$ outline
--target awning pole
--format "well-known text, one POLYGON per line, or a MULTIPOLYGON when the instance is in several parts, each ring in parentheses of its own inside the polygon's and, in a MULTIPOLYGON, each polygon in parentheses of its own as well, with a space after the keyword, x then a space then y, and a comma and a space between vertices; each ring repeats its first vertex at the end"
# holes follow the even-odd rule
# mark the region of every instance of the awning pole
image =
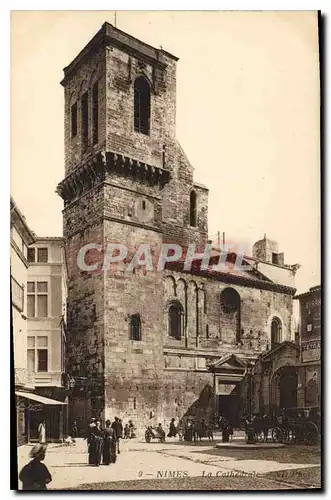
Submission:
POLYGON ((28 407, 27 412, 28 410, 27 421, 27 442, 30 443, 30 401, 28 398, 28 407))

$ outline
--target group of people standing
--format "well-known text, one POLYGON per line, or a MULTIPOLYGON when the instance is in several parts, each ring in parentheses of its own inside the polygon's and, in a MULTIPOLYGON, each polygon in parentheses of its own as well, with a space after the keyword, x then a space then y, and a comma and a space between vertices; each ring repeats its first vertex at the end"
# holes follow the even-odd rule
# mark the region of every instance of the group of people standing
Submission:
POLYGON ((203 419, 195 419, 191 418, 184 423, 180 422, 177 429, 180 440, 191 441, 197 441, 207 437, 212 439, 212 432, 210 423, 203 419))
POLYGON ((115 417, 114 421, 106 420, 104 429, 102 428, 100 419, 92 418, 91 417, 86 436, 88 447, 89 465, 99 466, 100 465, 108 465, 116 462, 117 456, 120 452, 120 439, 123 438, 123 432, 125 438, 133 437, 135 428, 131 420, 126 425, 124 429, 121 419, 115 417))
POLYGON ((106 420, 104 429, 101 426, 101 422, 99 419, 91 418, 88 428, 86 437, 88 446, 88 464, 98 466, 102 463, 104 465, 108 465, 116 462, 117 454, 120 453, 119 446, 119 440, 122 435, 123 430, 122 425, 118 418, 116 417, 112 424, 110 420, 106 420))

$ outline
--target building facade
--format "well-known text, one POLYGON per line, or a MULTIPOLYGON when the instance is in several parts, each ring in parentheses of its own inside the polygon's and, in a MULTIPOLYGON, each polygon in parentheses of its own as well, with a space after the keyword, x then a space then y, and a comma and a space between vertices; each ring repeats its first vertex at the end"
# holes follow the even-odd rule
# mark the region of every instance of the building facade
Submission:
POLYGON ((300 339, 300 356, 298 365, 299 379, 299 383, 300 405, 307 407, 321 407, 321 304, 321 285, 310 288, 308 292, 298 295, 295 298, 299 300, 300 308, 300 321, 299 325, 300 339))
POLYGON ((321 332, 321 286, 312 287, 308 292, 293 297, 299 301, 300 306, 299 335, 295 342, 288 342, 276 343, 273 348, 260 354, 252 370, 252 407, 254 412, 259 413, 278 414, 282 409, 295 408, 313 408, 320 412, 321 398, 321 359, 320 354, 321 332))
MULTIPOLYGON (((65 402, 67 395, 65 356, 66 352, 66 310, 67 282, 65 256, 63 237, 37 237, 35 243, 29 247, 27 255, 29 264, 27 287, 27 315, 28 321, 27 344, 27 361, 29 370, 34 373, 35 387, 35 393, 41 396, 55 400, 65 402)), ((67 409, 66 405, 47 406, 37 403, 34 407, 34 411, 30 413, 30 438, 36 440, 38 425, 42 417, 46 420, 46 433, 49 440, 61 440, 67 432, 67 409)))
POLYGON ((47 441, 61 440, 67 430, 67 407, 66 400, 70 386, 65 365, 66 323, 66 271, 63 238, 38 238, 29 228, 25 218, 11 197, 11 292, 12 314, 12 339, 15 380, 17 439, 18 445, 38 439, 38 426, 41 420, 46 420, 47 441))
MULTIPOLYGON (((10 204, 10 215, 11 219, 10 230, 10 234, 11 254, 10 259, 11 271, 11 294, 12 336, 13 356, 15 380, 15 392, 34 390, 34 379, 33 372, 28 369, 27 356, 27 304, 28 246, 35 241, 35 235, 28 226, 25 218, 18 208, 14 200, 11 197, 10 204)), ((16 428, 18 444, 22 444, 26 439, 27 434, 25 416, 25 399, 16 395, 16 428)))
MULTIPOLYGON (((194 181, 193 168, 176 138, 176 57, 162 49, 156 49, 106 23, 64 71, 65 117, 65 176, 57 191, 64 201, 64 235, 68 265, 68 360, 75 385, 70 402, 71 416, 84 426, 88 417, 99 414, 104 418, 117 416, 144 424, 152 414, 157 422, 165 422, 170 418, 231 412, 230 417, 238 420, 251 401, 248 374, 260 353, 284 342, 294 342, 293 304, 295 267, 284 264, 284 255, 278 251, 277 243, 265 237, 254 245, 252 256, 243 257, 244 269, 234 269, 231 257, 226 256, 226 270, 204 269, 198 258, 191 270, 186 270, 184 259, 187 247, 194 242, 197 251, 208 243, 208 189, 194 181), (155 264, 164 244, 177 245, 184 249, 182 258, 160 270, 155 265, 127 270, 140 244, 151 248, 151 259, 155 264), (127 250, 126 258, 105 271, 102 265, 109 244, 124 245, 127 250), (85 245, 92 245, 81 268, 77 261, 85 245)), ((217 263, 223 253, 218 249, 212 253, 212 262, 217 263)))

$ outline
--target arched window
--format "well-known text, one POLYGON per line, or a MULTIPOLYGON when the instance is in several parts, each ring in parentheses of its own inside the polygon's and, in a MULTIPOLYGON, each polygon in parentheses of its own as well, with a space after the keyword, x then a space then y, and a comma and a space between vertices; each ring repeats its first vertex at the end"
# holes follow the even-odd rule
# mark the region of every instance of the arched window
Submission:
POLYGON ((232 288, 227 288, 222 291, 220 299, 222 309, 225 314, 229 314, 234 313, 240 309, 240 297, 236 290, 232 288))
POLYGON ((280 343, 281 343, 282 333, 282 325, 280 319, 276 317, 275 316, 272 320, 271 325, 271 347, 273 347, 280 343))
POLYGON ((141 339, 141 321, 139 315, 132 315, 130 318, 130 339, 134 341, 140 341, 141 339))
POLYGON ((146 77, 140 76, 135 79, 134 86, 134 130, 141 133, 148 135, 150 130, 150 87, 146 77))
POLYGON ((182 322, 183 310, 181 305, 177 302, 174 303, 173 303, 169 306, 168 317, 168 326, 169 336, 170 336, 177 339, 181 339, 182 333, 182 322))
POLYGON ((197 199, 196 193, 195 191, 191 191, 190 196, 190 226, 196 227, 197 223, 196 211, 197 199))
POLYGON ((241 342, 241 320, 240 316, 241 310, 241 304, 240 297, 238 293, 235 289, 231 288, 227 288, 222 291, 220 298, 221 309, 225 317, 223 317, 223 322, 227 326, 231 325, 235 331, 236 344, 241 342))

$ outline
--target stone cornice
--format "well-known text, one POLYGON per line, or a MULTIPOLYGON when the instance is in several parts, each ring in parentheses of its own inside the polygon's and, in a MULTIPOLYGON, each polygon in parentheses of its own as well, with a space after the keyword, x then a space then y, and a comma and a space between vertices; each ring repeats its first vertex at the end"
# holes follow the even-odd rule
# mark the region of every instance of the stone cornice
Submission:
POLYGON ((121 50, 134 57, 162 70, 165 70, 166 65, 164 54, 177 62, 178 58, 163 50, 157 49, 143 42, 105 22, 101 28, 97 33, 67 67, 64 68, 64 77, 61 83, 64 86, 82 63, 92 54, 96 53, 99 49, 108 46, 116 47, 121 50))
POLYGON ((170 181, 170 173, 166 170, 131 158, 123 155, 108 151, 102 151, 75 170, 62 181, 57 187, 56 191, 63 199, 65 203, 69 203, 94 187, 101 182, 105 181, 106 173, 113 172, 126 177, 130 177, 153 186, 157 185, 162 189, 166 183, 170 181))
POLYGON ((196 265, 193 264, 190 271, 185 271, 183 262, 171 262, 166 264, 166 269, 199 276, 204 277, 208 277, 225 283, 234 284, 261 289, 287 294, 293 296, 295 295, 296 289, 294 288, 269 281, 265 281, 260 279, 253 279, 247 276, 235 274, 228 272, 223 272, 210 270, 202 270, 196 265))
POLYGON ((13 198, 11 196, 10 200, 10 204, 11 224, 15 225, 17 230, 22 238, 27 247, 28 246, 35 242, 36 238, 35 234, 28 226, 25 218, 18 208, 13 198))

